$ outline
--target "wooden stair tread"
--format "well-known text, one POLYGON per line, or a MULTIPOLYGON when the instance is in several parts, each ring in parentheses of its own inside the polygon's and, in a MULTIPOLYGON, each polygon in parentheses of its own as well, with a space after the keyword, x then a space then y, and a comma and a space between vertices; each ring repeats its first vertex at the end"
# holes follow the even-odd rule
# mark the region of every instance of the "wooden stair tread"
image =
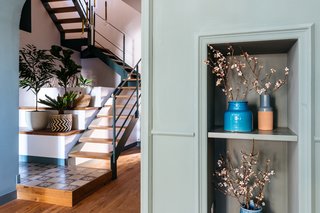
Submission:
MULTIPOLYGON (((102 125, 91 125, 87 128, 90 129, 107 129, 105 130, 109 129, 113 129, 113 127, 112 126, 102 125)), ((116 126, 116 129, 118 129, 122 127, 120 126, 116 126)), ((126 128, 125 126, 121 128, 126 128)))
MULTIPOLYGON (((136 87, 134 86, 125 86, 121 87, 118 87, 118 89, 124 89, 129 90, 136 89, 136 87)), ((140 87, 139 88, 140 90, 140 87)))
POLYGON ((116 95, 117 98, 128 98, 132 97, 132 98, 136 97, 136 94, 131 95, 133 96, 129 95, 116 95))
MULTIPOLYGON (((99 107, 76 107, 71 110, 96 110, 101 108, 99 107)), ((36 108, 32 106, 21 106, 20 105, 19 110, 36 110, 36 108)), ((56 110, 48 107, 38 107, 38 110, 56 110)))
POLYGON ((85 131, 83 130, 73 130, 66 132, 53 132, 49 129, 41 130, 29 130, 22 128, 19 130, 19 134, 37 135, 50 136, 69 136, 79 134, 83 132, 85 131))
POLYGON ((51 8, 49 12, 54 13, 62 13, 73 12, 77 12, 77 10, 75 6, 69 6, 67 7, 61 7, 55 8, 51 8))
MULTIPOLYGON (((114 116, 112 115, 105 114, 104 114, 97 115, 98 118, 103 117, 111 118, 114 116)), ((116 116, 122 118, 126 118, 128 115, 122 115, 120 116, 116 116)), ((130 117, 133 115, 130 115, 128 116, 130 117)))
MULTIPOLYGON (((124 108, 125 105, 123 104, 116 104, 116 108, 124 108)), ((114 105, 110 104, 107 104, 103 106, 107 107, 111 107, 114 105)), ((132 107, 135 105, 133 104, 127 104, 126 107, 132 107)))
POLYGON ((104 153, 90 152, 79 151, 75 152, 69 153, 69 157, 77 157, 84 158, 101 159, 108 160, 110 159, 112 154, 110 153, 104 153))
MULTIPOLYGON (((82 32, 82 28, 77 28, 75 29, 63 29, 63 32, 66 33, 77 33, 82 32)), ((89 30, 86 28, 85 27, 84 32, 87 32, 89 30)))
MULTIPOLYGON (((137 81, 137 79, 127 79, 124 81, 137 81)), ((138 79, 139 82, 141 79, 138 79)))
POLYGON ((80 18, 66 18, 64 19, 58 19, 56 22, 60 24, 71 23, 75 23, 82 22, 82 19, 80 18))
POLYGON ((72 0, 41 0, 44 2, 61 2, 62 1, 69 2, 72 0))
POLYGON ((84 143, 88 142, 89 143, 99 143, 108 144, 112 144, 113 140, 112 139, 102 138, 97 138, 85 137, 81 137, 79 140, 79 142, 84 143))

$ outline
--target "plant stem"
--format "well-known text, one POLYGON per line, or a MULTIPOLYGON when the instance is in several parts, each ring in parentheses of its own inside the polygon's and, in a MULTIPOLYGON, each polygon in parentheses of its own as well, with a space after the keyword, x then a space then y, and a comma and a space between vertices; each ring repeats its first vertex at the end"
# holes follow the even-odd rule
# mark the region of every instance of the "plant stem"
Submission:
POLYGON ((36 99, 36 111, 38 111, 38 93, 37 92, 35 93, 36 99))

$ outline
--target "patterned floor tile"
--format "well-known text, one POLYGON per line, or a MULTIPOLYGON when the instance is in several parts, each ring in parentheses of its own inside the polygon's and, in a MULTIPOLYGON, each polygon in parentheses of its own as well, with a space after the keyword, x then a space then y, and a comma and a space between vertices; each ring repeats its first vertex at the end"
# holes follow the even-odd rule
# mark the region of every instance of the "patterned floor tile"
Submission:
POLYGON ((86 185, 85 184, 89 183, 89 181, 79 180, 76 181, 69 184, 71 185, 80 186, 86 185))
POLYGON ((71 167, 67 167, 45 164, 23 163, 19 163, 19 171, 22 185, 42 187, 47 188, 51 188, 64 190, 73 191, 82 186, 94 180, 107 172, 107 170, 96 169, 73 166, 71 167))
POLYGON ((69 185, 62 188, 64 190, 72 191, 78 188, 79 188, 79 186, 73 185, 69 185))
POLYGON ((36 185, 36 186, 41 187, 48 188, 54 184, 50 182, 43 182, 41 183, 36 185))
POLYGON ((32 180, 38 180, 44 176, 38 175, 34 175, 36 176, 29 176, 28 178, 32 180))
POLYGON ((88 181, 92 181, 97 178, 95 177, 90 176, 86 176, 80 179, 81 180, 88 181))
POLYGON ((42 183, 42 181, 34 180, 31 181, 23 183, 23 185, 30 186, 35 186, 41 183, 42 183))
POLYGON ((59 189, 64 189, 62 188, 66 187, 68 186, 66 184, 57 183, 52 185, 48 188, 59 189))
POLYGON ((84 177, 83 175, 75 175, 68 177, 68 179, 78 180, 84 177))
POLYGON ((45 176, 52 177, 58 177, 59 175, 59 173, 55 172, 53 172, 48 174, 45 176))

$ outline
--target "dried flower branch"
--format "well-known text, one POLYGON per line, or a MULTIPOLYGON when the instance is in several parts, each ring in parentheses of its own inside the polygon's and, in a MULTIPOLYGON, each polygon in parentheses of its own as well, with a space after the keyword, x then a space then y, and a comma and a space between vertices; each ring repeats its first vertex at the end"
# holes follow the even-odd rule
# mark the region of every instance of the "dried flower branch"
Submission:
POLYGON ((266 75, 262 78, 258 78, 258 83, 255 88, 256 92, 260 95, 264 93, 265 94, 270 94, 277 91, 279 89, 284 85, 287 83, 289 73, 289 69, 290 68, 286 67, 285 68, 283 71, 284 76, 281 80, 281 78, 277 79, 276 74, 277 70, 271 68, 269 72, 265 74, 266 75))
POLYGON ((237 199, 237 201, 247 209, 257 209, 264 205, 263 198, 264 200, 264 189, 266 184, 270 182, 270 177, 276 173, 272 170, 270 170, 270 160, 266 160, 265 165, 265 170, 258 170, 258 162, 259 152, 255 153, 254 146, 254 140, 250 153, 248 153, 241 151, 241 163, 238 167, 234 167, 231 161, 231 158, 228 152, 226 159, 222 156, 220 158, 217 162, 218 167, 214 174, 217 181, 217 189, 226 195, 228 195, 237 199), (250 201, 254 203, 254 207, 250 205, 250 201))
POLYGON ((289 68, 286 67, 284 70, 284 76, 281 80, 276 78, 276 69, 271 68, 269 72, 262 72, 264 67, 260 65, 257 57, 250 56, 247 52, 241 50, 242 54, 239 56, 234 55, 235 52, 232 46, 229 46, 228 49, 227 56, 225 56, 218 50, 213 47, 213 45, 208 45, 208 59, 203 62, 211 68, 212 73, 216 76, 216 80, 215 84, 222 89, 222 92, 227 96, 228 100, 241 100, 246 99, 247 95, 253 90, 254 90, 260 95, 264 93, 271 93, 276 91, 283 86, 287 82, 287 78, 289 73, 289 68))

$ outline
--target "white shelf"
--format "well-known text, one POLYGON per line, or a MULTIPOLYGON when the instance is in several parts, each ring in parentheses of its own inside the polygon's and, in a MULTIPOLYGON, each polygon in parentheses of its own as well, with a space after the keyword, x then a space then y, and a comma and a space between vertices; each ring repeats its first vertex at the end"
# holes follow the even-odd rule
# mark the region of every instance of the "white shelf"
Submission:
POLYGON ((274 141, 279 141, 284 142, 282 141, 295 142, 299 141, 297 135, 288 128, 284 128, 280 127, 282 128, 277 128, 271 131, 267 131, 255 130, 253 132, 245 133, 240 133, 224 131, 223 128, 217 128, 213 131, 212 132, 208 132, 208 138, 212 138, 231 139, 255 140, 274 141))

